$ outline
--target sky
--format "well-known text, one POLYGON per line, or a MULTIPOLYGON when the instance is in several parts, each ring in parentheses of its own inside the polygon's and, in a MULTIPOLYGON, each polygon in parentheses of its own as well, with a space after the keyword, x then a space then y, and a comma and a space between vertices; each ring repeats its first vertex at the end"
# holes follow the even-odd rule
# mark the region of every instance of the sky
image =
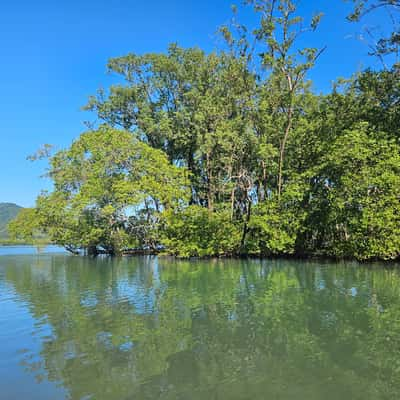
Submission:
MULTIPOLYGON (((33 206, 37 195, 43 189, 49 189, 50 183, 40 176, 46 171, 46 161, 32 162, 25 158, 46 143, 53 144, 57 150, 68 146, 85 128, 84 121, 93 121, 95 116, 81 110, 89 95, 94 94, 99 87, 108 87, 113 80, 105 71, 108 58, 130 53, 163 52, 170 42, 177 42, 184 47, 198 46, 210 52, 218 45, 215 33, 218 27, 230 20, 232 0, 60 0, 3 0, 0 9, 0 47, 1 51, 0 74, 0 202, 13 202, 25 207, 33 206)), ((314 89, 318 92, 328 92, 333 81, 340 77, 347 77, 367 67, 379 67, 378 62, 369 56, 367 45, 356 38, 363 26, 346 22, 346 18, 351 6, 341 0, 302 0, 300 4, 300 13, 307 17, 320 10, 325 15, 317 32, 303 37, 304 45, 312 47, 327 47, 309 76, 314 81, 314 89)), ((239 11, 239 20, 251 26, 256 20, 249 8, 239 11)), ((377 14, 372 22, 378 26, 385 23, 383 15, 377 14)))

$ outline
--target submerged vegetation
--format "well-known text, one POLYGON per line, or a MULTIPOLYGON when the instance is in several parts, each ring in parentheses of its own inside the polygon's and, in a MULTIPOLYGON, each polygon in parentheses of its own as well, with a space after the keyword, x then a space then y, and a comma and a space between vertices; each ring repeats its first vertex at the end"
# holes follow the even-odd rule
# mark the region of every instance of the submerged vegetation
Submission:
MULTIPOLYGON (((236 22, 220 29, 225 45, 223 49, 208 54, 197 48, 184 49, 173 43, 165 54, 130 54, 109 60, 109 71, 121 78, 120 83, 91 97, 85 108, 95 113, 102 123, 80 136, 69 149, 62 150, 49 157, 48 175, 54 183, 54 190, 40 194, 34 209, 24 211, 9 226, 14 238, 31 238, 35 232, 42 231, 54 242, 74 252, 121 254, 127 247, 161 251, 181 257, 199 256, 242 255, 270 256, 278 255, 350 257, 360 259, 397 259, 400 254, 400 69, 396 61, 381 71, 368 70, 335 85, 331 93, 321 95, 314 93, 307 76, 324 49, 299 47, 298 37, 312 34, 318 27, 321 15, 317 14, 308 22, 298 15, 295 3, 289 0, 248 0, 259 17, 259 26, 253 31, 236 22)), ((394 59, 398 43, 398 34, 395 30, 389 39, 382 39, 379 56, 394 59)), ((363 13, 373 11, 367 1, 356 5, 352 19, 362 18, 363 13)), ((385 2, 397 10, 398 2, 385 2)))

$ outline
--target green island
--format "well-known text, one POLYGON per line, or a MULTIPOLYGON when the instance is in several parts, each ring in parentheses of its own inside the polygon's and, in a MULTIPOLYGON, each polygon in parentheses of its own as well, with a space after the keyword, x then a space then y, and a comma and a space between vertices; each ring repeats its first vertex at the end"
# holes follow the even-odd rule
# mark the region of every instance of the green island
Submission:
MULTIPOLYGON (((221 27, 222 48, 210 53, 198 48, 184 48, 172 43, 165 53, 130 54, 110 59, 107 68, 115 77, 117 83, 92 95, 84 108, 94 113, 96 121, 67 148, 53 152, 48 144, 31 158, 48 158, 49 167, 45 175, 53 181, 53 190, 39 194, 34 208, 23 209, 9 225, 10 238, 30 242, 38 234, 74 253, 119 255, 131 251, 169 254, 179 257, 274 256, 350 258, 360 260, 397 260, 400 254, 400 66, 394 61, 380 70, 368 69, 336 82, 329 93, 317 94, 307 76, 326 49, 303 46, 305 36, 317 34, 322 15, 300 16, 294 1, 251 0, 247 2, 257 16, 258 24, 254 29, 240 24, 234 7, 234 22, 221 27)), ((377 58, 395 57, 399 44, 399 33, 395 30, 390 36, 380 38, 372 52, 377 58)), ((390 0, 370 7, 369 2, 357 1, 349 20, 358 20, 383 5, 397 9, 400 3, 390 0)))
POLYGON ((0 16, 2 55, 0 82, 2 88, 0 164, 2 187, 0 194, 0 400, 400 400, 400 0, 241 0, 229 11, 229 0, 133 0, 3 1, 0 16), (219 26, 212 45, 201 39, 219 26), (107 78, 102 69, 109 56, 107 78))

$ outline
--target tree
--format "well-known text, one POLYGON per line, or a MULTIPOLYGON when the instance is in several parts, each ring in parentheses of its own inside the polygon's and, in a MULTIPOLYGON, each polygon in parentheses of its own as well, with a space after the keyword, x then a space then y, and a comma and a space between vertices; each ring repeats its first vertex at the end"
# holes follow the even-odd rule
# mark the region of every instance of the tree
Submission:
POLYGON ((399 257, 400 235, 399 227, 400 171, 400 149, 394 140, 387 140, 379 133, 375 133, 366 122, 360 122, 349 129, 339 133, 332 141, 325 143, 326 149, 319 165, 315 170, 307 202, 307 216, 304 224, 305 234, 300 244, 305 252, 329 255, 339 257, 353 257, 361 260, 370 259, 395 259, 399 257))
MULTIPOLYGON (((104 125, 83 134, 70 147, 50 157, 49 177, 54 181, 54 191, 39 196, 36 209, 31 215, 55 242, 75 251, 119 253, 127 246, 155 251, 161 248, 168 253, 181 256, 262 255, 324 255, 364 259, 394 259, 398 257, 398 165, 400 118, 399 67, 381 71, 367 70, 351 79, 337 83, 330 94, 316 96, 306 76, 324 49, 302 47, 300 37, 318 27, 322 14, 317 14, 307 23, 298 13, 297 1, 291 0, 247 0, 259 19, 254 31, 235 22, 220 29, 225 41, 222 50, 207 53, 197 48, 184 49, 176 44, 170 45, 166 53, 130 54, 109 60, 108 69, 119 78, 120 82, 90 98, 85 108, 95 112, 104 125)), ((353 18, 358 18, 375 8, 367 1, 357 2, 353 18)), ((375 9, 385 5, 397 8, 397 0, 376 2, 375 9)), ((36 157, 49 156, 50 146, 45 146, 36 157)), ((29 224, 24 228, 15 222, 22 235, 30 234, 29 224)))
POLYGON ((20 210, 15 219, 12 220, 8 225, 8 231, 12 239, 22 240, 28 242, 32 242, 36 239, 41 236, 41 226, 40 219, 35 208, 24 208, 20 210))
POLYGON ((139 221, 143 224, 150 224, 150 220, 158 217, 162 211, 187 200, 187 173, 185 169, 172 166, 163 152, 153 148, 138 140, 132 133, 103 126, 98 130, 84 133, 73 143, 69 149, 60 151, 51 157, 48 175, 54 182, 54 191, 38 196, 36 212, 42 228, 46 230, 53 242, 65 246, 68 250, 75 251, 83 249, 95 255, 98 251, 104 251, 110 254, 117 254, 139 237, 129 236, 138 230, 133 225, 135 216, 139 213, 148 215, 147 219, 139 221))
MULTIPOLYGON (((391 54, 395 56, 396 63, 398 59, 400 47, 400 24, 399 20, 400 4, 400 0, 352 0, 354 4, 354 10, 348 17, 349 20, 354 22, 359 21, 368 14, 381 8, 387 9, 388 19, 392 24, 394 30, 385 37, 379 38, 376 43, 372 45, 371 55, 377 56, 385 66, 384 57, 391 54)), ((368 32, 371 36, 369 29, 368 32)))
POLYGON ((216 201, 223 201, 230 198, 235 190, 242 165, 250 156, 251 148, 245 138, 249 133, 247 115, 250 110, 255 79, 243 61, 225 53, 212 53, 207 55, 201 50, 196 48, 184 49, 174 44, 169 47, 167 54, 155 54, 151 53, 140 56, 133 54, 117 58, 111 59, 108 65, 110 72, 117 74, 122 80, 122 84, 111 86, 108 93, 102 90, 95 96, 91 97, 86 108, 96 112, 101 119, 112 126, 119 126, 132 131, 144 142, 155 148, 165 151, 171 163, 184 166, 190 171, 191 187, 191 203, 206 206, 212 211, 216 201))
POLYGON ((322 51, 312 47, 297 48, 297 41, 302 34, 309 31, 313 31, 318 27, 322 14, 315 15, 307 27, 303 26, 303 18, 297 15, 297 6, 295 1, 287 0, 248 0, 247 3, 253 5, 255 11, 260 14, 260 27, 255 30, 255 38, 265 49, 261 54, 262 67, 271 72, 265 83, 265 90, 272 93, 274 100, 274 107, 283 115, 282 130, 279 142, 279 154, 277 188, 278 196, 280 200, 283 184, 283 172, 287 142, 292 131, 296 110, 301 108, 300 96, 307 86, 305 79, 308 71, 312 68, 322 51))

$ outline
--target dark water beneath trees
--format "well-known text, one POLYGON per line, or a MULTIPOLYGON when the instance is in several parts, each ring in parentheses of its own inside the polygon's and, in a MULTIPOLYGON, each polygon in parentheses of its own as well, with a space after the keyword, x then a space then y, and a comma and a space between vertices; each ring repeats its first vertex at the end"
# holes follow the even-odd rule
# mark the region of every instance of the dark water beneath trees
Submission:
POLYGON ((0 400, 113 399, 223 400, 250 399, 337 400, 397 399, 400 395, 400 277, 398 271, 355 264, 332 264, 315 262, 226 260, 222 261, 176 261, 159 258, 92 259, 61 254, 0 255, 0 400))

